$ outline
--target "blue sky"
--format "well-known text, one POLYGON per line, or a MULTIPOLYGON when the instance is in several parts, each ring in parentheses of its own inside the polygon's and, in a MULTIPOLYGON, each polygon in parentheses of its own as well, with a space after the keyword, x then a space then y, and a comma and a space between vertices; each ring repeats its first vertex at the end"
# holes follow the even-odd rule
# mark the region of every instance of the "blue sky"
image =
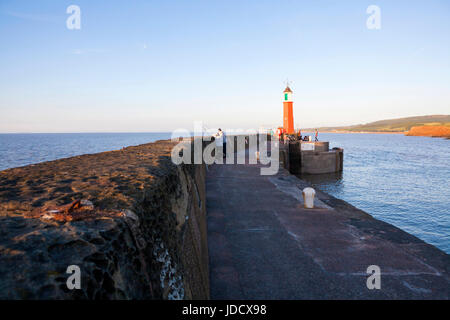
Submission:
POLYGON ((286 77, 293 82, 295 125, 302 127, 355 124, 390 118, 419 115, 450 114, 450 1, 279 1, 272 0, 146 1, 48 1, 0 0, 0 132, 86 132, 169 131, 179 128, 193 129, 193 121, 203 121, 206 127, 239 128, 257 128, 261 125, 282 125, 282 93, 286 77), (69 30, 66 26, 66 8, 73 3, 81 8, 81 30, 69 30), (381 30, 370 30, 366 28, 367 6, 374 4, 381 8, 381 30))

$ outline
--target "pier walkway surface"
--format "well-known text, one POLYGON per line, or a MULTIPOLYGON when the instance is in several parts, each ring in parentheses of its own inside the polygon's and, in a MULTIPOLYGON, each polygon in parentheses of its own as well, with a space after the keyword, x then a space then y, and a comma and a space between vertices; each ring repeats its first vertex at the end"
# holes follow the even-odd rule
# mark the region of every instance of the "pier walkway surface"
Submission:
POLYGON ((450 284, 449 275, 450 258, 446 253, 391 225, 375 219, 366 213, 341 200, 317 191, 315 209, 304 209, 301 191, 308 184, 282 169, 274 176, 260 176, 261 165, 215 165, 208 166, 206 189, 207 193, 208 241, 209 250, 211 299, 449 299, 450 284), (369 276, 366 269, 371 265, 378 265, 381 271, 381 289, 369 290, 366 283, 369 276))

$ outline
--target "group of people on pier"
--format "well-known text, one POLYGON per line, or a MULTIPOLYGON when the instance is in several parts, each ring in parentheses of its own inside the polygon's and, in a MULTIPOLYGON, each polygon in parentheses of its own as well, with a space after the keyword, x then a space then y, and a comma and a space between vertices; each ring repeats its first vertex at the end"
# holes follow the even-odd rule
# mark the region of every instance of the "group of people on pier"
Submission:
MULTIPOLYGON (((269 132, 271 136, 272 136, 276 135, 280 141, 284 141, 285 142, 289 140, 302 141, 310 141, 310 136, 304 135, 306 136, 302 136, 301 129, 297 129, 299 130, 293 133, 295 134, 287 134, 284 129, 280 127, 277 130, 275 134, 271 128, 270 132, 269 132)), ((319 141, 318 138, 318 131, 319 130, 315 129, 314 141, 319 141)))
MULTIPOLYGON (((310 136, 305 135, 303 138, 300 128, 293 134, 287 134, 282 127, 277 129, 276 134, 279 140, 285 142, 294 140, 295 141, 310 141, 310 136)), ((226 150, 227 140, 225 132, 220 128, 219 128, 217 133, 213 136, 215 140, 217 147, 222 148, 223 152, 223 157, 226 158, 226 150)), ((315 129, 315 141, 319 141, 318 138, 318 131, 319 130, 315 129)), ((271 137, 275 134, 271 128, 270 133, 271 137)))

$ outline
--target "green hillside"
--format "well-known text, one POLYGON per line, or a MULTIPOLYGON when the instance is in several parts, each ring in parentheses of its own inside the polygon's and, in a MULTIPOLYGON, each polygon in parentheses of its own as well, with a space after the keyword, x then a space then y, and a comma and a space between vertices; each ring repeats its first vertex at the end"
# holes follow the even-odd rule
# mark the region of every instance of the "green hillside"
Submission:
POLYGON ((341 131, 364 132, 400 132, 409 131, 411 127, 429 125, 450 126, 450 115, 431 115, 427 116, 420 116, 403 118, 384 120, 369 123, 350 126, 330 127, 325 127, 317 128, 321 131, 341 131))

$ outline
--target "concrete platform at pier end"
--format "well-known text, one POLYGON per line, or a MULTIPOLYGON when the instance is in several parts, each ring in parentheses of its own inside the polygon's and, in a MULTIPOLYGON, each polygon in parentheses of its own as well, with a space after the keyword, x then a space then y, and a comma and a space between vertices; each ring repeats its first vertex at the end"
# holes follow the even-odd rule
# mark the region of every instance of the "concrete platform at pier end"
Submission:
POLYGON ((208 236, 210 267, 211 299, 449 299, 450 287, 450 258, 448 254, 391 225, 375 219, 366 213, 340 200, 318 191, 317 209, 303 209, 301 191, 307 184, 284 170, 273 176, 260 176, 260 165, 213 165, 208 168, 206 187, 207 193, 208 236), (380 266, 381 273, 381 289, 367 289, 367 268, 372 265, 380 266))

